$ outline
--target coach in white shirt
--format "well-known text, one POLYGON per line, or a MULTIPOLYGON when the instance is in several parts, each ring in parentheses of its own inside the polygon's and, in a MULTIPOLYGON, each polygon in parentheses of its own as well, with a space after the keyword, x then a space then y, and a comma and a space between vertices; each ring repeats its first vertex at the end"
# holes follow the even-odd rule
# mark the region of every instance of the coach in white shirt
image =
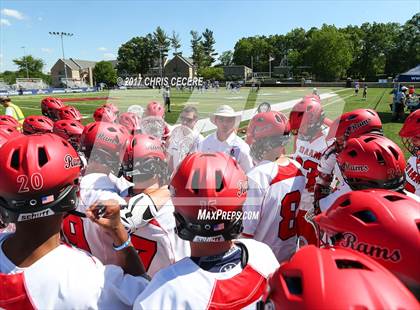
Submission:
POLYGON ((254 166, 250 154, 250 148, 241 138, 236 135, 235 130, 239 125, 241 118, 240 114, 234 111, 233 108, 227 105, 221 105, 210 118, 213 124, 215 124, 217 128, 216 132, 206 137, 199 145, 198 150, 202 152, 223 152, 235 158, 243 170, 247 172, 254 166))

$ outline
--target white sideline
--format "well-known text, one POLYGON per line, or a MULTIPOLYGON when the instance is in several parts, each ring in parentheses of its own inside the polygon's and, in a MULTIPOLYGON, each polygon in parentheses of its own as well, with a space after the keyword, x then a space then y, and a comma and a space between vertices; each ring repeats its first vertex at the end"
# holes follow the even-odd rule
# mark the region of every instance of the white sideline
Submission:
MULTIPOLYGON (((216 126, 211 122, 209 118, 204 118, 199 120, 198 120, 195 126, 196 129, 200 129, 199 132, 204 133, 216 129, 216 126)), ((277 103, 271 105, 272 110, 279 111, 283 111, 291 108, 302 99, 300 98, 295 99, 283 102, 277 103)), ((241 121, 249 120, 256 114, 257 108, 253 108, 247 110, 241 111, 242 113, 241 121)), ((336 92, 331 92, 329 93, 321 94, 320 96, 322 100, 337 96, 336 92)))

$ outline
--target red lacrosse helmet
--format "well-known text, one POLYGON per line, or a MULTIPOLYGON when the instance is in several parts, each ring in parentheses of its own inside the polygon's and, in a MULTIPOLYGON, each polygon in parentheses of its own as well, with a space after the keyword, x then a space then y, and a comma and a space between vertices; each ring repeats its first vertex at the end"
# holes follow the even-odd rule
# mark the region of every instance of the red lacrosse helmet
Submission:
POLYGON ((320 102, 321 100, 319 96, 320 95, 317 95, 313 93, 312 94, 306 95, 302 98, 304 99, 308 98, 311 99, 315 99, 315 100, 320 102))
POLYGON ((69 143, 54 134, 40 134, 28 136, 22 135, 6 143, 0 150, 0 170, 2 174, 0 181, 0 212, 4 222, 22 222, 73 210, 77 205, 77 193, 81 162, 77 153, 69 143))
POLYGON ((141 181, 147 180, 155 176, 158 176, 162 183, 166 183, 168 173, 165 152, 161 140, 153 136, 142 134, 136 134, 132 139, 127 148, 124 158, 123 170, 126 177, 134 177, 134 183, 141 181))
POLYGON ((283 113, 276 111, 270 111, 268 112, 261 112, 255 115, 251 120, 248 126, 247 130, 246 143, 251 145, 259 140, 265 138, 270 137, 285 136, 285 142, 289 141, 290 127, 287 117, 283 113))
POLYGON ((416 111, 411 113, 407 118, 404 123, 399 133, 405 147, 412 155, 417 156, 419 155, 420 147, 420 143, 413 144, 413 138, 420 140, 420 110, 416 110, 416 111))
POLYGON ((0 123, 0 147, 4 144, 9 140, 20 135, 22 134, 13 126, 7 125, 1 125, 0 123))
POLYGON ((150 101, 152 102, 149 102, 146 108, 146 116, 155 116, 163 118, 165 113, 163 106, 160 103, 155 101, 150 101))
POLYGON ((121 125, 103 122, 94 122, 87 125, 84 129, 82 134, 80 143, 81 145, 81 149, 89 159, 114 166, 114 164, 120 164, 123 158, 130 137, 125 128, 121 125))
POLYGON ((49 97, 45 98, 41 101, 41 107, 42 113, 43 115, 48 117, 55 121, 59 118, 59 110, 64 106, 61 100, 57 98, 49 97))
POLYGON ((327 140, 334 138, 338 139, 342 138, 344 142, 345 141, 351 138, 355 138, 368 133, 376 133, 374 132, 382 133, 382 123, 380 118, 376 111, 369 109, 357 109, 352 111, 344 113, 334 121, 330 128, 327 136, 327 140))
POLYGON ((386 137, 370 134, 348 140, 345 147, 337 156, 337 161, 344 179, 349 186, 354 190, 373 188, 380 188, 394 190, 400 190, 404 187, 405 177, 404 179, 406 165, 404 155, 398 145, 386 137))
POLYGON ((117 106, 111 103, 106 103, 101 106, 109 109, 117 116, 119 115, 119 110, 117 106))
POLYGON ((308 105, 312 104, 313 101, 317 101, 317 100, 311 97, 306 96, 302 98, 302 100, 295 104, 292 109, 289 115, 289 119, 290 127, 292 134, 296 135, 298 132, 301 126, 302 119, 304 114, 307 110, 308 105))
POLYGON ((127 128, 128 132, 133 135, 134 134, 139 131, 140 125, 140 119, 137 115, 137 114, 129 112, 125 112, 125 113, 120 114, 119 119, 119 123, 127 128))
POLYGON ((82 116, 79 110, 72 106, 63 106, 59 111, 59 118, 62 120, 72 120, 81 122, 82 116))
POLYGON ((235 239, 239 233, 241 228, 242 206, 246 198, 247 186, 247 179, 245 174, 233 158, 224 153, 205 153, 197 152, 189 155, 182 161, 172 179, 171 184, 174 191, 172 200, 175 207, 175 217, 177 221, 177 233, 181 239, 197 242, 216 242, 235 239), (214 214, 218 211, 225 215, 229 215, 228 219, 217 216, 213 220, 199 219, 204 214, 214 214))
POLYGON ((0 125, 6 125, 11 126, 15 128, 19 128, 20 127, 20 123, 13 117, 8 115, 0 115, 0 125))
POLYGON ((77 150, 79 149, 81 136, 84 129, 84 127, 80 122, 72 120, 60 120, 54 123, 53 132, 63 138, 69 141, 73 147, 77 150))
POLYGON ((326 212, 315 217, 315 221, 331 240, 336 247, 345 247, 368 255, 392 272, 409 287, 420 290, 420 270, 418 266, 418 250, 420 243, 420 237, 419 230, 420 220, 419 203, 406 195, 397 192, 386 190, 371 190, 353 191, 340 196, 326 212))
POLYGON ((31 116, 26 117, 23 123, 23 133, 26 134, 47 133, 51 133, 53 130, 53 121, 49 118, 45 116, 35 115, 31 116))
POLYGON ((117 117, 117 115, 110 109, 106 107, 100 107, 96 109, 93 115, 93 117, 96 122, 102 122, 100 121, 106 122, 113 123, 116 121, 117 117))
POLYGON ((415 298, 400 281, 387 270, 373 260, 355 252, 342 249, 329 248, 319 249, 312 245, 308 245, 296 252, 289 262, 283 263, 270 278, 267 292, 264 297, 265 309, 418 309, 418 304, 415 298))
POLYGON ((325 115, 320 101, 313 98, 311 98, 310 102, 306 104, 306 109, 301 120, 301 124, 299 130, 299 136, 305 140, 310 140, 315 136, 321 131, 321 127, 324 123, 325 115))

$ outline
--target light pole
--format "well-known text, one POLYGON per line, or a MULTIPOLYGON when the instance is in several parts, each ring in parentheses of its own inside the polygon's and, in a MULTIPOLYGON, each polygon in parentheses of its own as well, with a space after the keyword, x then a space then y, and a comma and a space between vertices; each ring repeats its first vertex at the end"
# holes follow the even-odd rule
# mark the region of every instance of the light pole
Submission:
POLYGON ((163 65, 162 52, 165 47, 163 45, 159 45, 158 47, 160 55, 159 58, 160 74, 161 80, 162 82, 163 74, 163 65))
POLYGON ((26 73, 27 79, 29 79, 28 63, 26 57, 25 46, 20 47, 23 49, 24 61, 25 59, 26 73))
POLYGON ((62 54, 63 56, 64 68, 66 83, 67 81, 67 73, 66 64, 64 60, 65 60, 64 47, 63 40, 63 36, 68 36, 70 37, 74 35, 73 33, 59 32, 49 32, 50 35, 54 35, 62 37, 61 38, 62 54))

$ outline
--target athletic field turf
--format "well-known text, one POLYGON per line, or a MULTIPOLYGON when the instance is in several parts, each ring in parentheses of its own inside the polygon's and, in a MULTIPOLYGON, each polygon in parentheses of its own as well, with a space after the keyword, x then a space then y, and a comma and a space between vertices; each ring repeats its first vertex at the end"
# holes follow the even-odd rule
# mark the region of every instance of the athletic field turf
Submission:
MULTIPOLYGON (((191 93, 187 91, 183 92, 174 90, 171 91, 171 113, 166 113, 166 121, 171 124, 176 123, 180 112, 184 105, 190 104, 196 106, 200 114, 200 118, 206 118, 221 104, 231 105, 237 112, 254 108, 264 101, 277 105, 286 115, 290 111, 289 107, 293 105, 293 100, 297 100, 303 96, 312 92, 312 88, 304 88, 262 87, 258 93, 252 92, 250 88, 243 88, 238 92, 232 92, 221 87, 218 91, 210 90, 205 92, 195 91, 191 93)), ((361 94, 354 96, 353 89, 337 88, 318 88, 322 98, 326 97, 322 102, 327 117, 333 120, 342 113, 358 108, 372 108, 378 112, 383 122, 385 135, 403 147, 397 134, 403 122, 395 123, 391 122, 391 112, 389 106, 391 100, 390 89, 380 88, 369 88, 367 100, 362 99, 361 94)), ((88 123, 92 121, 92 112, 100 105, 106 102, 115 103, 121 111, 125 111, 131 105, 140 105, 145 107, 149 101, 154 100, 162 102, 162 95, 158 90, 148 89, 141 90, 120 90, 95 93, 56 94, 55 97, 70 99, 66 104, 75 106, 80 110, 84 117, 83 123, 88 123), (86 100, 82 98, 90 98, 95 100, 86 100)), ((12 97, 12 101, 21 107, 26 116, 30 115, 41 114, 40 107, 40 101, 46 95, 37 95, 35 96, 18 96, 12 97)), ((245 126, 248 121, 243 121, 240 126, 245 126)), ((0 107, 0 113, 4 113, 4 109, 0 107)))

